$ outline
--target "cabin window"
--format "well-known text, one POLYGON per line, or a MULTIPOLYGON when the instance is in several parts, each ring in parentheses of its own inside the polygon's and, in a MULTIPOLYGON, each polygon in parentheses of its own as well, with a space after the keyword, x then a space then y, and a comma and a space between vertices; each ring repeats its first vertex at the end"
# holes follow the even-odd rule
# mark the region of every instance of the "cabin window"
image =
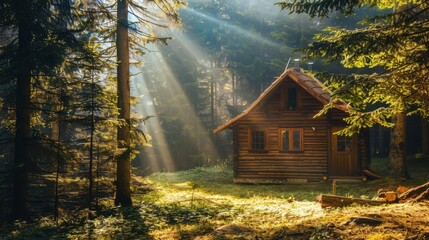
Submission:
POLYGON ((249 129, 249 148, 250 150, 259 151, 265 151, 266 149, 266 134, 265 130, 261 129, 249 129))
POLYGON ((286 87, 282 92, 282 107, 286 109, 287 110, 293 111, 298 109, 299 106, 298 97, 299 99, 298 95, 299 95, 297 87, 286 87))
POLYGON ((287 97, 286 108, 289 110, 296 110, 297 108, 297 89, 294 87, 292 87, 287 89, 287 97))
POLYGON ((302 129, 292 128, 283 128, 279 129, 279 150, 282 151, 286 152, 301 151, 303 150, 303 131, 302 129))
POLYGON ((351 137, 347 136, 342 136, 338 135, 337 138, 337 152, 351 152, 352 150, 352 142, 351 137))

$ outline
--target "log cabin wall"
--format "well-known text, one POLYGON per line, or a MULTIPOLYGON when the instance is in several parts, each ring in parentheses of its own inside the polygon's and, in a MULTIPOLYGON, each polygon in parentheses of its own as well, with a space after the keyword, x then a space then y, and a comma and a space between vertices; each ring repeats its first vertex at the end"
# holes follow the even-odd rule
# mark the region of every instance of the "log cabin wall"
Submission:
POLYGON ((238 141, 234 148, 234 170, 234 182, 296 182, 321 181, 324 176, 328 176, 328 164, 330 144, 331 127, 345 125, 342 119, 346 116, 345 112, 335 109, 326 115, 316 118, 312 118, 324 107, 320 102, 292 80, 288 78, 276 89, 255 109, 243 117, 234 124, 234 140, 238 141), (302 150, 294 152, 281 152, 279 145, 279 128, 285 128, 302 129, 302 150), (249 129, 265 130, 265 151, 253 151, 250 147, 249 129), (287 88, 297 88, 297 108, 289 111, 284 105, 287 88))

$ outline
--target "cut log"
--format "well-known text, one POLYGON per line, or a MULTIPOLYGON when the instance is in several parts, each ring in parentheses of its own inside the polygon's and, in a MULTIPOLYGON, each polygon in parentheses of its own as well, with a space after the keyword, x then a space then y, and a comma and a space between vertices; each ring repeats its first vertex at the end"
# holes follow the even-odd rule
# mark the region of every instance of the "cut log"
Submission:
POLYGON ((419 201, 427 199, 429 199, 429 182, 426 183, 421 185, 414 188, 410 189, 399 196, 399 199, 409 201, 419 201))
POLYGON ((391 203, 396 202, 397 200, 397 196, 396 192, 390 191, 384 193, 385 197, 384 197, 386 202, 391 203))
POLYGON ((409 190, 410 188, 402 186, 399 186, 396 191, 398 195, 402 194, 409 190))
POLYGON ((321 204, 322 208, 331 207, 342 207, 349 206, 353 204, 366 205, 382 205, 387 203, 383 201, 364 199, 353 198, 338 196, 321 194, 318 198, 318 199, 321 204))

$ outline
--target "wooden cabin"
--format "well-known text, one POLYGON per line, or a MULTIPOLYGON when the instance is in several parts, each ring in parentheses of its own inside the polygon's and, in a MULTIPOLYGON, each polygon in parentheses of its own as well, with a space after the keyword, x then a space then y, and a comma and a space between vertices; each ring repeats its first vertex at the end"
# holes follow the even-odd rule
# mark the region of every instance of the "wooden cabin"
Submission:
POLYGON ((330 99, 330 95, 320 81, 305 74, 299 69, 289 69, 279 77, 242 113, 214 130, 214 134, 230 127, 233 132, 233 142, 234 182, 278 183, 285 182, 313 182, 331 179, 362 179, 367 165, 367 138, 365 132, 351 137, 341 136, 334 134, 345 127, 344 119, 347 115, 348 105, 343 103, 335 104, 335 108, 330 110, 328 114, 315 118, 314 117, 330 99))

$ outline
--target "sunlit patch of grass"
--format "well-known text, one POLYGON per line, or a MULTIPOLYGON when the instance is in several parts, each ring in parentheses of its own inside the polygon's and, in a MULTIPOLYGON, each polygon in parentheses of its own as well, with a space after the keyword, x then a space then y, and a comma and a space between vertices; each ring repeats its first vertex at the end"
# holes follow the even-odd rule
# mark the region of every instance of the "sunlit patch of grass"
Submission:
MULTIPOLYGON (((232 224, 243 225, 255 230, 251 233, 242 233, 241 237, 249 237, 253 234, 263 238, 271 239, 283 235, 282 230, 295 231, 301 237, 305 236, 315 238, 339 234, 331 232, 324 225, 331 223, 340 225, 347 221, 354 212, 361 211, 359 206, 341 209, 322 209, 319 204, 314 201, 315 197, 322 193, 328 194, 332 193, 332 182, 325 182, 313 184, 294 185, 290 184, 281 185, 232 184, 233 175, 231 170, 221 167, 212 167, 210 168, 198 168, 176 173, 159 173, 151 175, 146 179, 158 190, 143 197, 141 201, 152 201, 156 199, 158 203, 167 204, 176 204, 199 211, 207 208, 218 210, 211 217, 206 219, 204 224, 207 228, 200 226, 204 231, 189 230, 188 232, 194 232, 196 236, 204 236, 208 239, 232 239, 239 238, 232 233, 224 233, 218 235, 216 229, 223 226, 228 226, 232 224), (322 227, 318 230, 317 225, 322 227)), ((358 184, 347 184, 343 183, 337 184, 337 195, 371 199, 376 196, 377 190, 381 188, 395 189, 402 181, 386 178, 379 180, 363 182, 358 184)), ((387 160, 381 160, 378 164, 385 166, 387 160)), ((417 185, 413 180, 410 185, 417 185)), ((414 174, 420 174, 418 169, 414 174)), ((162 230, 157 230, 162 234, 162 230)), ((181 235, 179 230, 177 234, 181 235)))
POLYGON ((305 200, 313 201, 319 194, 331 191, 331 185, 328 183, 322 183, 299 185, 269 185, 237 184, 232 183, 233 175, 232 170, 220 167, 212 167, 210 168, 198 168, 178 173, 157 173, 148 177, 148 181, 156 186, 161 185, 165 188, 169 188, 170 191, 179 191, 189 183, 197 184, 199 192, 205 192, 211 195, 226 195, 241 198, 251 198, 257 196, 267 196, 277 198, 287 198, 291 197, 297 200, 305 200))
MULTIPOLYGON (((90 220, 86 211, 76 213, 72 216, 63 216, 58 226, 50 219, 41 219, 35 223, 18 222, 0 227, 0 239, 253 239, 257 238, 262 239, 347 239, 351 236, 356 239, 392 239, 397 235, 401 239, 405 238, 404 231, 416 235, 429 232, 428 203, 408 204, 396 204, 370 207, 360 206, 322 209, 314 199, 319 193, 332 193, 332 183, 293 185, 245 185, 232 183, 232 171, 221 167, 201 168, 175 173, 158 173, 138 181, 143 189, 147 181, 151 190, 142 194, 134 195, 134 206, 130 208, 114 207, 112 199, 100 202, 101 208, 90 220), (346 224, 353 217, 369 214, 382 215, 385 225, 377 227, 346 224)), ((342 183, 337 184, 337 194, 342 195, 370 198, 374 197, 379 188, 389 188, 394 189, 403 182, 387 178, 353 185, 342 183)), ((428 163, 418 163, 420 167, 412 166, 414 176, 424 176, 428 163)), ((419 181, 404 182, 414 187, 419 181)))
MULTIPOLYGON (((242 185, 234 184, 226 178, 232 179, 232 172, 221 168, 199 168, 179 173, 161 173, 150 176, 148 181, 155 186, 156 191, 140 198, 142 202, 153 201, 164 204, 178 204, 185 207, 204 209, 214 208, 218 210, 216 214, 206 220, 206 225, 219 227, 228 224, 241 224, 255 230, 259 236, 270 236, 278 228, 321 217, 325 214, 318 204, 312 200, 326 189, 325 184, 304 187, 300 185, 242 185), (298 197, 305 200, 299 202, 294 198, 298 197)), ((228 239, 234 236, 233 232, 217 236, 220 239, 228 239)))
POLYGON ((398 236, 397 234, 383 233, 374 233, 376 234, 371 234, 365 239, 370 240, 389 240, 400 239, 404 239, 403 236, 398 236))

